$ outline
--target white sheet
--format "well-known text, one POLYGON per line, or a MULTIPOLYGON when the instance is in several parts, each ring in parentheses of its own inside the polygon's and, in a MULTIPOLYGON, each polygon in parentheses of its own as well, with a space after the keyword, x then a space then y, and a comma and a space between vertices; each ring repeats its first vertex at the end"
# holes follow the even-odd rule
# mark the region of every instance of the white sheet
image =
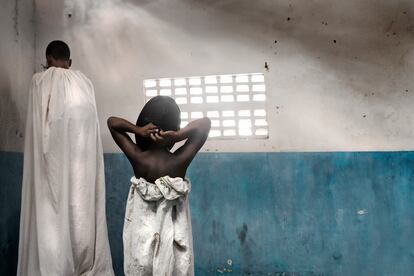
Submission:
POLYGON ((124 253, 124 271, 126 276, 171 276, 194 275, 194 267, 191 222, 189 210, 188 195, 190 188, 190 182, 181 178, 172 178, 167 176, 156 180, 155 184, 148 182, 144 179, 131 178, 131 186, 127 202, 123 233, 124 253))
POLYGON ((23 175, 18 270, 17 275, 28 276, 73 276, 77 275, 98 276, 114 275, 109 246, 105 210, 105 189, 102 147, 93 87, 90 81, 78 71, 52 67, 45 71, 34 75, 29 97, 24 156, 24 170, 23 175))

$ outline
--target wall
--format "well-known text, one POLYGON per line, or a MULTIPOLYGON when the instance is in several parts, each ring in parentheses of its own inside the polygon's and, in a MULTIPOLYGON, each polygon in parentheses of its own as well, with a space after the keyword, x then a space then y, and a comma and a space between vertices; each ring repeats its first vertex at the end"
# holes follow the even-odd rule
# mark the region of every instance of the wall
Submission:
POLYGON ((0 4, 0 32, 1 36, 0 53, 0 170, 0 275, 15 275, 18 250, 18 240, 20 209, 20 202, 22 167, 21 153, 14 153, 10 151, 21 151, 23 146, 26 115, 27 98, 31 77, 34 72, 35 39, 34 30, 34 5, 33 0, 2 0, 0 4))
POLYGON ((247 0, 161 0, 157 1, 107 0, 33 0, 9 0, 0 2, 0 29, 2 36, 0 47, 0 180, 0 275, 13 275, 16 269, 22 162, 22 151, 28 86, 34 69, 41 70, 46 44, 53 39, 65 39, 72 48, 75 69, 84 71, 94 81, 105 152, 108 227, 116 275, 122 275, 122 249, 121 236, 125 201, 132 172, 125 158, 113 143, 105 126, 105 119, 112 114, 134 121, 143 103, 142 80, 149 78, 254 72, 264 72, 267 86, 270 136, 269 140, 208 141, 204 149, 191 166, 189 176, 194 183, 191 195, 197 275, 229 274, 238 275, 414 275, 412 242, 414 235, 411 215, 414 211, 413 190, 413 152, 395 150, 412 150, 414 143, 412 103, 414 99, 413 60, 413 26, 414 4, 410 1, 358 0, 340 1, 257 0, 253 3, 247 0), (269 66, 269 72, 264 67, 265 61, 269 66))
MULTIPOLYGON (((143 103, 142 81, 147 78, 254 72, 264 72, 269 96, 268 108, 271 139, 251 141, 209 141, 205 147, 205 151, 309 151, 404 150, 414 148, 414 132, 410 126, 414 124, 414 114, 410 111, 414 100, 414 80, 411 75, 414 64, 414 3, 408 0, 392 1, 383 0, 351 1, 290 1, 258 0, 253 4, 248 0, 197 0, 124 1, 118 0, 61 1, 37 0, 38 28, 36 55, 37 69, 44 58, 44 50, 50 39, 61 38, 67 40, 73 49, 74 67, 85 72, 95 84, 101 124, 105 126, 106 118, 111 115, 122 116, 134 121, 143 103), (268 72, 263 68, 266 61, 270 68, 268 72)), ((118 152, 106 127, 101 127, 105 152, 118 152)))
POLYGON ((21 153, 9 152, 0 152, 0 233, 0 275, 16 275, 18 254, 19 230, 20 213, 21 191, 21 186, 23 166, 23 156, 21 153))
POLYGON ((34 10, 33 0, 4 0, 0 2, 0 31, 1 35, 0 52, 0 127, 1 131, 0 140, 0 150, 15 151, 21 151, 24 139, 24 130, 26 117, 27 97, 31 77, 34 72, 34 50, 35 46, 34 25, 34 10))
MULTIPOLYGON (((291 275, 299 276, 332 275, 396 275, 414 275, 414 221, 412 217, 414 210, 414 152, 382 152, 356 153, 203 153, 197 156, 189 170, 188 175, 192 182, 190 205, 192 216, 195 254, 196 275, 291 275)), ((15 275, 17 260, 18 218, 20 203, 20 188, 22 164, 22 155, 17 153, 0 153, 0 209, 1 213, 0 226, 0 275, 15 275)), ((122 229, 126 199, 132 171, 126 158, 119 154, 105 154, 105 161, 108 228, 114 267, 117 275, 122 276, 122 229)))

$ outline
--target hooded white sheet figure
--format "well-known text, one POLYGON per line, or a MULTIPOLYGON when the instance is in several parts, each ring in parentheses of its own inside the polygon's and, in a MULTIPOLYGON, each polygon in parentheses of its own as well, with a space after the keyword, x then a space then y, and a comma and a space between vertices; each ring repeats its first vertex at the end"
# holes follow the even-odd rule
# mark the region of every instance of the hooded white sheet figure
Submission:
POLYGON ((29 98, 24 157, 24 165, 20 227, 18 270, 17 276, 73 276, 77 275, 90 276, 105 276, 114 275, 109 245, 105 212, 105 191, 103 153, 93 87, 91 82, 80 72, 51 66, 46 72, 35 74, 32 81, 29 98))

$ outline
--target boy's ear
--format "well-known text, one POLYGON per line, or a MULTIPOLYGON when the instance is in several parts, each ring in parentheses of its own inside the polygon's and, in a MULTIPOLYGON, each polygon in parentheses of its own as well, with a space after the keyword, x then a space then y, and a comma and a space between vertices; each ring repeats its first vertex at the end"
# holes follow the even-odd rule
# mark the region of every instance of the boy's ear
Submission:
POLYGON ((53 57, 51 55, 47 55, 46 58, 46 63, 47 61, 46 67, 48 68, 52 66, 53 64, 53 57))
POLYGON ((72 59, 69 59, 68 64, 70 68, 72 64, 72 59))

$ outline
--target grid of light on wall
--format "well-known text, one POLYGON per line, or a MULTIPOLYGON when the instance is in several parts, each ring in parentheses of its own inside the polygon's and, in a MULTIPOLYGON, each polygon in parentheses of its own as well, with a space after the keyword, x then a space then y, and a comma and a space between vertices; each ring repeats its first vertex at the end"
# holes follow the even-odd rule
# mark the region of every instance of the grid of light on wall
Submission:
POLYGON ((146 101, 157 95, 169 96, 175 99, 181 110, 181 127, 185 126, 192 120, 208 116, 211 120, 212 126, 209 136, 216 139, 247 138, 268 138, 268 126, 266 112, 266 88, 264 80, 264 75, 260 73, 221 75, 194 77, 150 79, 144 81, 144 90, 146 101))

